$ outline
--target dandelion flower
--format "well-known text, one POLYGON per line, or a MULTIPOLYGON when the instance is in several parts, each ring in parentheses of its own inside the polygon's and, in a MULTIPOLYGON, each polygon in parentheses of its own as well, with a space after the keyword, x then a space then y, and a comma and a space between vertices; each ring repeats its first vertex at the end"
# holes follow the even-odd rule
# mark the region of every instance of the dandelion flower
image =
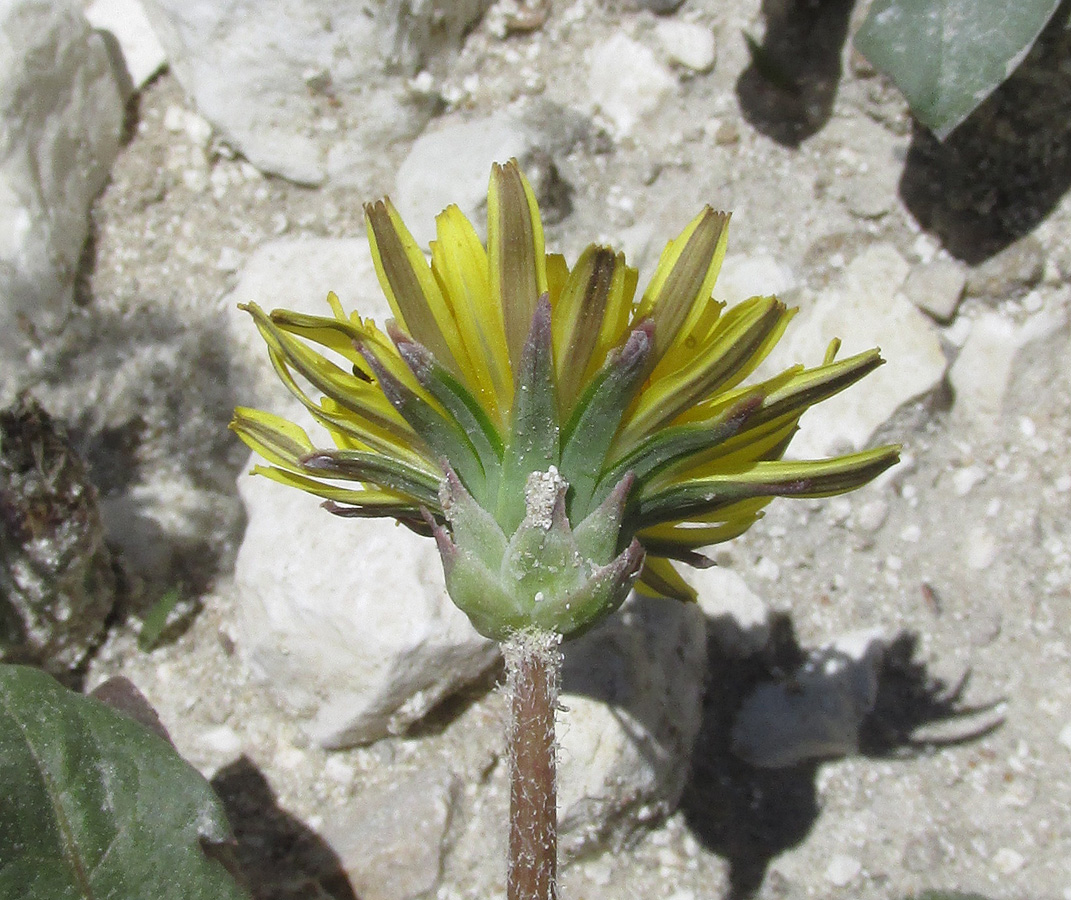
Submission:
POLYGON ((774 296, 757 296, 729 308, 712 296, 727 242, 728 215, 706 207, 666 247, 642 296, 636 297, 638 277, 619 251, 590 245, 571 268, 561 255, 547 253, 536 196, 514 160, 491 170, 486 247, 456 205, 440 213, 428 260, 388 199, 366 206, 368 234, 377 274, 394 315, 383 330, 327 295, 332 315, 316 316, 247 304, 280 379, 329 433, 334 447, 317 447, 302 427, 268 412, 239 407, 230 427, 268 463, 253 470, 323 498, 327 509, 340 516, 391 517, 438 542, 450 595, 482 634, 501 640, 530 627, 569 637, 616 609, 633 585, 643 593, 687 600, 696 596, 673 564, 710 565, 702 549, 744 533, 774 497, 824 497, 856 489, 897 461, 897 447, 886 446, 825 460, 789 461, 782 459, 804 411, 856 382, 883 362, 876 349, 838 360, 836 339, 818 366, 797 366, 754 384, 747 381, 781 336, 795 313, 774 296))

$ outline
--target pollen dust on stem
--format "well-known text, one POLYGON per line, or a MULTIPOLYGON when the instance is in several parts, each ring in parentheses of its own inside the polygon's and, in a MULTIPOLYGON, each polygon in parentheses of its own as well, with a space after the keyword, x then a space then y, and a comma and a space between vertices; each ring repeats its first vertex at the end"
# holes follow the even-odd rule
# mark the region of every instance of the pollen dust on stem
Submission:
POLYGON ((515 634, 503 644, 511 712, 507 741, 510 764, 511 794, 507 900, 556 900, 557 830, 555 714, 562 670, 561 636, 548 631, 526 630, 515 634))

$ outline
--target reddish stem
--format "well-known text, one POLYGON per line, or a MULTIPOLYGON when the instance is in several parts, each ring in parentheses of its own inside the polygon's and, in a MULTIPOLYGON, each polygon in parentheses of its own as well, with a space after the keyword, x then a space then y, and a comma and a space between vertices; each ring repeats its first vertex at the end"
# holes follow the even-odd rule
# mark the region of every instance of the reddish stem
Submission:
POLYGON ((556 900, 557 824, 554 720, 561 672, 560 636, 546 632, 526 633, 511 638, 504 647, 511 698, 511 720, 508 736, 511 783, 511 798, 507 900, 556 900))

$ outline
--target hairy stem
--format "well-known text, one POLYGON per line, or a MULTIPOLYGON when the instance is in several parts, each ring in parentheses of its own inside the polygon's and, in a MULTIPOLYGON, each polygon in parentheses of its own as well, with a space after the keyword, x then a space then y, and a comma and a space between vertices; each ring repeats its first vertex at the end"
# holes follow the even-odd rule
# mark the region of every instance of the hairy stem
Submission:
POLYGON ((542 631, 528 631, 512 636, 503 646, 511 699, 511 720, 507 739, 510 762, 511 796, 507 900, 556 900, 557 824, 554 720, 562 667, 559 635, 542 631))

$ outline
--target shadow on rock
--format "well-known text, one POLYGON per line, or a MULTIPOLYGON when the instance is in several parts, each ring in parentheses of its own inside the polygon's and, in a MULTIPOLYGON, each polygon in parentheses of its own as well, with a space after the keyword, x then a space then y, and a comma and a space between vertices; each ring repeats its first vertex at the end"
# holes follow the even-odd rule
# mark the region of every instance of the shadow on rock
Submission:
POLYGON ((780 615, 773 623, 770 640, 764 651, 741 660, 728 657, 714 639, 709 640, 707 688, 700 731, 693 753, 691 777, 683 795, 682 808, 690 828, 700 842, 729 861, 730 900, 747 898, 760 888, 770 861, 783 851, 800 843, 808 834, 818 814, 815 761, 783 769, 761 769, 750 765, 731 753, 731 731, 736 714, 744 699, 757 684, 796 669, 806 658, 794 636, 790 618, 780 615))
MULTIPOLYGON (((799 690, 813 691, 817 682, 807 662, 828 657, 828 648, 810 653, 799 646, 790 617, 780 614, 771 621, 770 639, 763 651, 742 659, 726 655, 715 638, 710 639, 707 689, 700 732, 693 752, 691 776, 681 804, 688 826, 705 847, 726 858, 729 864, 729 900, 743 900, 756 894, 762 886, 772 859, 805 840, 818 816, 816 776, 820 761, 853 752, 868 756, 904 757, 938 746, 975 741, 1001 725, 993 713, 994 703, 971 708, 962 704, 965 680, 952 687, 929 674, 924 663, 914 660, 918 637, 905 632, 889 643, 876 667, 877 684, 870 712, 850 725, 856 748, 820 757, 800 758, 781 768, 764 768, 745 761, 734 752, 734 726, 739 726, 741 709, 754 700, 759 690, 773 685, 790 695, 799 690), (990 715, 979 725, 979 714, 990 715), (811 680, 804 686, 802 672, 811 680)), ((811 697, 820 710, 817 718, 840 705, 840 698, 811 697)), ((840 685, 830 680, 831 694, 840 685)))
POLYGON ((226 428, 237 399, 225 329, 212 320, 187 322, 158 310, 140 310, 132 314, 102 312, 73 320, 63 344, 48 348, 48 364, 36 388, 46 406, 59 408, 70 425, 72 441, 87 464, 90 480, 97 488, 107 542, 115 550, 129 581, 128 602, 119 613, 141 615, 168 592, 177 589, 185 597, 197 597, 209 590, 220 572, 231 570, 246 520, 234 483, 249 453, 226 428))
POLYGON ((854 0, 764 0, 762 8, 766 23, 765 37, 761 45, 745 34, 752 60, 738 80, 736 90, 744 116, 756 129, 782 145, 795 147, 822 128, 829 118, 841 76, 841 59, 854 0))
POLYGON ((916 125, 900 184, 900 197, 925 230, 934 234, 951 254, 970 264, 978 264, 1032 230, 1051 212, 1071 185, 1071 120, 1066 113, 1071 106, 1071 32, 1064 28, 1071 5, 1065 2, 1016 72, 943 142, 939 142, 926 128, 916 125))
POLYGON ((280 808, 266 779, 251 761, 243 756, 219 771, 211 782, 225 808, 237 841, 237 862, 254 900, 358 900, 337 856, 325 842, 297 819, 280 808))

